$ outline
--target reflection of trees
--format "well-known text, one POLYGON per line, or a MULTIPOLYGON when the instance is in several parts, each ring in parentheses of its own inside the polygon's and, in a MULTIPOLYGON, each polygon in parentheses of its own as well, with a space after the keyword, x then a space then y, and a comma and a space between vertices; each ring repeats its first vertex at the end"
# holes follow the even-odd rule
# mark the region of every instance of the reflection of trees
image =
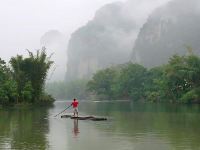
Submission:
MULTIPOLYGON (((133 103, 122 103, 102 103, 88 104, 86 110, 86 106, 82 107, 83 111, 90 114, 94 113, 98 115, 96 111, 100 111, 99 114, 108 115, 106 116, 114 118, 109 128, 110 131, 118 133, 124 133, 128 136, 135 137, 139 135, 144 136, 148 134, 152 134, 158 138, 156 139, 163 139, 166 143, 170 143, 171 146, 176 149, 200 149, 200 141, 199 143, 200 135, 200 120, 199 116, 200 108, 198 105, 193 106, 169 104, 147 104, 139 103, 141 104, 133 103)), ((108 126, 100 126, 99 129, 105 130, 104 127, 108 130, 108 126)))
POLYGON ((192 149, 197 150, 195 149, 200 149, 200 145, 199 141, 200 135, 199 122, 200 124, 199 114, 197 113, 183 113, 185 112, 178 114, 172 113, 169 115, 159 115, 158 118, 159 118, 158 123, 154 128, 158 130, 167 130, 165 131, 166 136, 176 148, 181 150, 184 147, 188 149, 192 149))
POLYGON ((46 149, 47 147, 47 142, 45 136, 48 132, 48 127, 49 127, 47 119, 43 119, 47 117, 47 110, 45 109, 30 109, 32 110, 26 109, 18 109, 16 110, 1 110, 0 113, 1 114, 0 121, 0 149, 5 149, 4 145, 7 138, 9 142, 10 143, 6 143, 11 149, 46 149))
POLYGON ((126 106, 130 104, 130 102, 119 102, 119 103, 115 101, 111 102, 113 101, 109 101, 105 102, 101 102, 97 103, 91 102, 84 102, 80 103, 79 109, 83 112, 88 114, 89 115, 110 115, 111 112, 115 112, 122 111, 122 112, 126 111, 130 112, 131 111, 131 107, 129 105, 128 107, 126 106))
MULTIPOLYGON (((199 127, 200 123, 200 120, 198 116, 198 113, 192 112, 191 113, 191 108, 195 111, 197 109, 198 111, 198 108, 191 107, 184 106, 166 106, 149 104, 144 106, 143 109, 145 108, 146 111, 141 111, 129 113, 124 113, 115 115, 115 117, 119 118, 118 122, 116 124, 116 129, 114 130, 126 130, 126 132, 128 132, 132 134, 144 133, 144 134, 148 132, 152 133, 152 132, 157 134, 162 137, 159 138, 166 138, 166 140, 169 140, 172 145, 177 148, 183 146, 183 147, 187 147, 189 149, 195 149, 200 148, 199 137, 200 139, 200 131, 199 127), (146 106, 147 108, 144 107, 146 106)), ((137 106, 133 107, 137 110, 140 110, 140 108, 136 108, 137 106)))

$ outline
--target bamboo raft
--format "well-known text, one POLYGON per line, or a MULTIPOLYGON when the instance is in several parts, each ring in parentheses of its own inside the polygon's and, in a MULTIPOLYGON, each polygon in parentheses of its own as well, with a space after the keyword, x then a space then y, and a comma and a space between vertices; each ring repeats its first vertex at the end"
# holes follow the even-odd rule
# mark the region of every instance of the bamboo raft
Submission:
POLYGON ((106 118, 99 117, 89 116, 81 116, 75 117, 71 115, 62 115, 61 118, 68 118, 80 120, 86 120, 99 121, 105 121, 108 119, 106 118))

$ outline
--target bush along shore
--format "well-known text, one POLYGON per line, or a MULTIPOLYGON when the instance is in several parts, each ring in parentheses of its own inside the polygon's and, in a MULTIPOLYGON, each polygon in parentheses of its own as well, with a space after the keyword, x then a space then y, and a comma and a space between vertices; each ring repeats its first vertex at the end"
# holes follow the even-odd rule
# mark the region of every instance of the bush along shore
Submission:
POLYGON ((110 67, 103 70, 98 71, 88 83, 87 86, 88 91, 99 99, 130 99, 134 101, 140 101, 163 102, 186 103, 200 103, 200 57, 190 54, 191 55, 183 56, 175 55, 170 58, 168 63, 161 66, 148 69, 141 65, 137 64, 129 63, 110 67))
POLYGON ((17 55, 16 57, 12 57, 9 62, 8 66, 5 61, 0 58, 0 105, 4 106, 23 105, 29 105, 36 104, 48 106, 52 104, 53 104, 54 100, 51 95, 46 94, 44 91, 44 86, 48 71, 53 63, 54 62, 50 60, 51 56, 47 56, 45 49, 46 48, 42 48, 42 49, 37 51, 35 55, 31 52, 27 50, 27 51, 29 55, 26 59, 21 55, 17 55))

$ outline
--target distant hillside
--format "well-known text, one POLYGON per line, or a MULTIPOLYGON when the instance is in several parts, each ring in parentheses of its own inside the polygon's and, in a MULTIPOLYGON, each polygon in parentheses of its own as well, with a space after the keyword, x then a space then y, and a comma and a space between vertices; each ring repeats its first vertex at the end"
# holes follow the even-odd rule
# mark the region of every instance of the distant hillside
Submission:
POLYGON ((134 20, 134 19, 127 15, 123 15, 127 12, 124 8, 124 3, 113 3, 105 6, 100 9, 96 13, 95 17, 84 26, 80 28, 72 34, 68 47, 68 53, 67 76, 67 80, 70 80, 78 78, 90 78, 93 73, 100 69, 110 66, 114 64, 120 64, 126 62, 130 60, 130 55, 138 29, 134 20))
POLYGON ((135 45, 132 55, 132 61, 140 63, 148 67, 159 65, 167 62, 169 57, 174 54, 186 54, 187 52, 186 47, 192 47, 194 53, 200 54, 200 0, 172 0, 171 2, 153 12, 148 19, 141 29, 137 39, 135 45))
POLYGON ((54 66, 50 69, 49 73, 48 80, 52 81, 59 80, 64 80, 65 75, 66 71, 66 52, 67 42, 65 37, 63 34, 56 30, 50 30, 43 35, 40 40, 40 45, 46 47, 49 54, 53 53, 52 58, 52 59, 54 62, 54 66))

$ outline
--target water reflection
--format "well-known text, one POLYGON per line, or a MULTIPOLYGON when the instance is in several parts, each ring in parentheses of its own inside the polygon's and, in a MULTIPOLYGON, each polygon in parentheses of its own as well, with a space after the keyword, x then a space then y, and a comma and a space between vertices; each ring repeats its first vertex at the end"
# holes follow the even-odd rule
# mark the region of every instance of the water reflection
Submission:
POLYGON ((112 102, 110 103, 99 103, 87 104, 87 108, 83 106, 82 110, 91 114, 110 116, 111 120, 109 127, 106 125, 98 125, 97 128, 101 131, 107 132, 106 136, 110 136, 112 138, 116 136, 120 139, 119 143, 128 137, 129 144, 138 149, 149 149, 147 150, 156 149, 182 149, 180 150, 188 149, 195 150, 200 149, 200 141, 199 143, 200 135, 200 116, 199 118, 200 106, 198 105, 191 106, 186 105, 164 104, 154 104, 132 103, 129 102, 125 103, 118 103, 112 102))
POLYGON ((59 117, 51 117, 64 109, 66 101, 62 103, 55 103, 55 107, 49 110, 44 108, 40 109, 8 109, 0 110, 0 149, 11 149, 58 150, 66 150, 64 149, 73 150, 103 150, 101 149, 110 150, 120 150, 124 149, 129 150, 184 150, 188 149, 192 150, 196 150, 200 149, 200 116, 199 118, 200 108, 198 105, 193 106, 181 105, 140 104, 127 102, 94 103, 90 102, 81 102, 79 109, 81 115, 90 115, 105 116, 109 118, 109 120, 104 122, 95 122, 83 120, 62 119, 59 117))
POLYGON ((27 109, 6 109, 0 110, 0 149, 45 149, 48 147, 48 143, 45 136, 49 131, 48 125, 48 120, 44 118, 48 115, 46 109, 35 109, 29 108, 27 109))
POLYGON ((74 137, 77 137, 80 132, 79 131, 78 123, 78 119, 73 119, 73 131, 72 131, 74 135, 74 137))

